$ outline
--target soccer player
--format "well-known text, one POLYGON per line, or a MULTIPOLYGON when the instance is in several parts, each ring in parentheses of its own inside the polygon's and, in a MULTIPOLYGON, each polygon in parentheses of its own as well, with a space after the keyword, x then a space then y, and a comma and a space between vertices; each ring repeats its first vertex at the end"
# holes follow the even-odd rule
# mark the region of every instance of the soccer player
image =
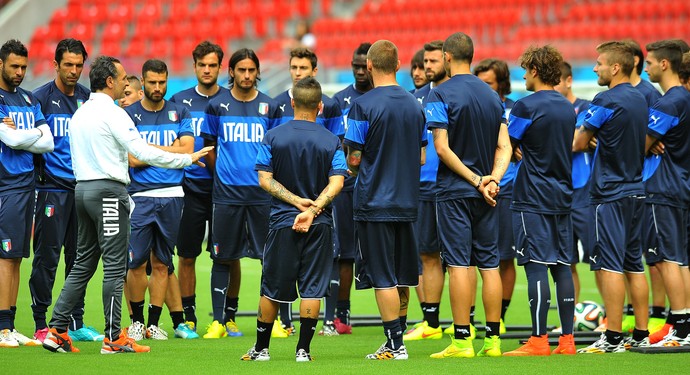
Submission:
MULTIPOLYGON (((513 182, 518 165, 518 162, 511 162, 502 179, 499 186, 500 190, 497 199, 497 208, 499 212, 499 223, 498 246, 500 257, 499 268, 502 284, 502 302, 500 326, 499 332, 502 334, 506 332, 505 323, 505 315, 512 299, 516 276, 515 263, 515 246, 513 238, 512 215, 510 208, 513 186, 513 182)), ((499 96, 504 105, 506 120, 515 102, 507 97, 511 92, 509 67, 505 61, 494 59, 486 59, 481 61, 474 67, 473 74, 489 85, 499 96)), ((472 288, 473 292, 472 304, 470 313, 471 321, 470 329, 474 332, 474 302, 476 298, 476 272, 472 271, 470 275, 474 283, 472 288)))
MULTIPOLYGON (((74 201, 74 188, 76 184, 72 167, 69 143, 69 122, 76 109, 89 99, 90 90, 78 83, 88 54, 81 41, 69 38, 61 40, 56 46, 54 63, 57 77, 53 80, 35 90, 34 94, 40 103, 42 112, 51 130, 54 141, 54 151, 35 158, 37 183, 37 212, 35 216, 35 229, 33 241, 34 256, 29 284, 32 300, 32 307, 36 329, 33 337, 42 343, 49 330, 46 321, 46 312, 52 301, 52 292, 61 250, 64 246, 66 276, 73 266, 76 255, 77 225, 74 201)), ((75 307, 69 329, 69 336, 75 341, 102 341, 104 336, 93 328, 83 324, 84 304, 83 298, 75 307)))
MULTIPOLYGON (((571 209, 571 217, 573 225, 572 236, 573 240, 572 255, 570 261, 575 293, 575 302, 580 301, 580 283, 576 265, 579 261, 578 240, 582 243, 583 253, 583 261, 588 264, 591 253, 591 238, 589 228, 594 216, 594 210, 590 203, 589 194, 589 181, 591 170, 591 164, 592 154, 590 150, 583 152, 574 152, 572 160, 572 181, 573 187, 571 209)), ((580 126, 584 120, 590 101, 576 97, 572 90, 573 75, 571 65, 564 60, 560 67, 561 73, 560 83, 553 87, 573 105, 577 120, 576 128, 580 126)))
POLYGON ((428 84, 429 82, 426 76, 424 65, 424 49, 421 49, 414 54, 411 60, 410 67, 410 73, 415 89, 410 92, 413 94, 420 89, 428 84))
POLYGON ((499 272, 498 235, 498 212, 494 209, 498 186, 510 162, 511 149, 504 117, 503 106, 497 93, 471 73, 470 66, 474 51, 472 39, 464 33, 454 33, 446 39, 443 46, 444 60, 451 77, 448 81, 431 91, 425 106, 427 126, 432 129, 435 147, 441 162, 437 176, 437 211, 439 239, 449 274, 451 306, 454 324, 454 334, 450 345, 441 352, 432 354, 431 358, 474 357, 470 328, 471 287, 469 281, 470 265, 477 265, 483 280, 483 299, 486 316, 486 333, 484 345, 477 355, 484 356, 501 356, 499 329, 500 325, 501 281, 499 272))
MULTIPOLYGON (((167 332, 160 328, 159 319, 169 289, 179 288, 179 282, 169 283, 169 276, 172 272, 174 248, 184 202, 182 185, 184 170, 167 171, 130 157, 130 172, 132 183, 127 189, 135 205, 131 218, 131 235, 128 260, 127 283, 133 320, 128 332, 131 338, 138 341, 146 337, 158 340, 167 340, 167 332), (149 291, 148 323, 144 326, 144 301, 147 287, 149 291), (147 262, 151 265, 151 278, 147 278, 147 262)), ((126 111, 144 140, 148 143, 169 152, 180 153, 193 153, 194 141, 191 116, 186 108, 164 100, 167 89, 168 69, 163 61, 152 59, 145 62, 142 68, 144 96, 142 100, 127 107, 126 111)), ((172 293, 178 301, 168 301, 176 337, 189 338, 198 338, 197 334, 185 324, 179 291, 173 289, 172 293)))
POLYGON ((528 296, 532 321, 532 335, 526 344, 517 349, 503 354, 507 356, 534 356, 551 354, 546 327, 551 295, 548 277, 550 271, 556 288, 556 297, 562 330, 558 346, 552 354, 576 354, 573 334, 574 298, 574 288, 570 265, 572 238, 571 208, 572 190, 572 145, 576 116, 569 101, 553 88, 561 81, 561 66, 563 59, 559 51, 549 45, 541 47, 529 47, 520 58, 520 66, 526 70, 524 77, 526 89, 535 93, 516 102, 510 115, 508 128, 513 148, 521 147, 522 158, 514 183, 511 208, 513 212, 514 234, 518 264, 524 266, 528 282, 528 296))
POLYGON ((320 84, 312 77, 306 77, 293 84, 291 104, 294 110, 294 119, 266 133, 256 161, 260 186, 273 196, 271 208, 270 227, 263 260, 261 291, 257 320, 257 339, 255 345, 240 359, 265 361, 270 359, 268 348, 279 302, 294 301, 297 297, 295 283, 299 291, 300 303, 300 335, 296 350, 296 362, 307 362, 312 360, 310 346, 318 319, 321 298, 325 296, 329 287, 333 261, 332 217, 329 205, 342 188, 347 169, 339 138, 315 122, 323 105, 320 84))
MULTIPOLYGON (((339 334, 352 334, 352 327, 350 321, 350 299, 352 284, 354 278, 353 267, 357 254, 353 215, 353 190, 356 178, 346 178, 341 194, 333 201, 336 240, 339 268, 339 284, 337 292, 337 303, 336 317, 334 325, 339 334)), ((366 42, 360 44, 354 52, 351 63, 353 75, 355 82, 337 93, 332 98, 338 102, 343 114, 344 124, 347 132, 347 116, 355 100, 369 91, 373 88, 370 76, 367 70, 366 60, 371 44, 366 42)), ((330 314, 330 304, 325 305, 325 314, 330 314)), ((332 294, 336 292, 331 288, 332 294)))
POLYGON ((142 89, 142 85, 140 80, 137 76, 133 75, 128 75, 127 79, 129 83, 124 93, 124 97, 118 100, 119 107, 125 108, 139 101, 144 97, 144 93, 142 89))
POLYGON ((202 125, 201 134, 206 146, 217 146, 217 150, 209 153, 206 159, 209 166, 214 172, 213 199, 213 212, 211 290, 214 322, 208 326, 205 338, 217 338, 243 336, 235 321, 241 277, 240 258, 247 257, 261 260, 268 229, 270 208, 270 195, 261 189, 254 168, 257 153, 266 132, 277 125, 279 117, 278 107, 272 99, 259 91, 256 86, 260 76, 260 66, 259 59, 253 50, 244 48, 233 53, 229 60, 229 69, 231 89, 220 93, 210 101, 206 109, 206 119, 202 125))
MULTIPOLYGON (((436 176, 439 164, 439 160, 432 143, 427 143, 425 164, 421 167, 418 218, 414 225, 415 235, 418 242, 419 257, 421 264, 421 285, 423 289, 421 295, 424 299, 421 304, 424 317, 423 321, 405 334, 403 338, 407 341, 426 339, 441 339, 443 334, 439 321, 440 311, 440 303, 445 277, 441 260, 436 221, 436 176)), ((445 69, 442 49, 443 41, 437 40, 424 45, 423 63, 426 77, 430 83, 415 91, 414 95, 423 107, 430 91, 449 79, 445 69)), ((426 136, 427 142, 432 139, 431 132, 427 130, 426 136)))
POLYGON ((28 64, 28 51, 20 41, 12 39, 4 43, 0 49, 0 117, 3 121, 0 125, 0 211, 0 239, 2 243, 0 254, 0 347, 12 348, 20 345, 39 346, 41 341, 30 339, 16 331, 14 325, 19 284, 21 259, 30 257, 30 242, 35 200, 34 195, 34 155, 53 151, 54 145, 50 127, 47 125, 37 98, 30 92, 19 87, 24 79, 28 64))
MULTIPOLYGON (((209 234, 208 239, 212 238, 212 192, 213 182, 211 170, 193 165, 186 168, 182 187, 184 192, 184 208, 180 222, 180 229, 177 240, 178 264, 178 271, 182 302, 186 322, 195 329, 197 325, 196 308, 196 271, 195 267, 196 259, 201 253, 203 240, 207 229, 209 234)), ((204 140, 200 135, 201 128, 206 119, 205 112, 206 107, 211 99, 228 90, 218 84, 218 77, 221 69, 224 53, 221 47, 208 41, 203 41, 196 46, 192 53, 197 84, 172 96, 170 101, 184 107, 190 112, 195 139, 194 149, 199 151, 203 146, 204 140)), ((206 249, 210 254, 212 241, 208 240, 206 249)))
POLYGON ((604 303, 607 315, 607 329, 595 343, 578 351, 578 353, 615 353, 625 351, 622 332, 623 305, 625 298, 625 287, 624 278, 628 278, 635 315, 635 325, 634 340, 641 341, 646 337, 648 314, 647 308, 648 288, 641 259, 640 241, 644 200, 644 186, 642 182, 642 167, 644 155, 645 131, 648 117, 645 97, 630 84, 630 75, 635 66, 632 49, 623 42, 607 42, 597 46, 598 58, 593 70, 598 75, 598 85, 608 86, 609 90, 597 94, 588 108, 584 123, 577 131, 573 143, 573 152, 588 150, 590 139, 596 135, 598 143, 591 176, 590 200, 595 207, 594 231, 596 235, 589 267, 600 276, 604 303))
MULTIPOLYGON (((649 151, 653 144, 660 139, 664 144, 664 153, 660 156, 652 156, 647 161, 652 170, 646 170, 645 174, 651 173, 645 184, 647 196, 648 214, 651 214, 658 254, 661 260, 655 264, 662 277, 670 306, 670 312, 666 323, 673 327, 661 340, 654 340, 658 346, 690 346, 690 324, 687 307, 686 291, 690 286, 681 273, 681 267, 688 267, 687 237, 688 206, 690 202, 690 187, 687 182, 690 171, 690 146, 687 141, 690 134, 690 93, 681 85, 678 73, 682 62, 682 50, 678 44, 670 40, 652 43, 647 45, 646 71, 651 82, 658 82, 665 94, 650 108, 645 150, 649 151)), ((638 340, 630 342, 632 346, 647 344, 638 340)))
MULTIPOLYGON (((317 64, 318 60, 316 54, 308 48, 299 47, 290 51, 289 70, 293 84, 306 77, 316 77, 318 70, 317 64)), ((323 106, 317 117, 317 123, 323 126, 337 136, 342 138, 345 134, 341 109, 336 101, 323 94, 322 100, 323 106)), ((326 299, 326 304, 333 307, 325 309, 324 323, 319 335, 333 336, 338 334, 334 324, 335 305, 337 297, 337 288, 339 273, 335 263, 334 265, 334 274, 331 280, 331 291, 326 299)), ((292 323, 292 311, 291 304, 286 303, 280 305, 280 315, 281 325, 274 325, 273 337, 286 337, 294 332, 294 327, 292 323)), ((294 116, 293 110, 291 106, 292 94, 292 87, 274 98, 281 111, 280 124, 290 121, 294 116)), ((336 257, 333 262, 338 262, 336 257)))
POLYGON ((358 289, 375 288, 375 296, 381 315, 386 341, 375 353, 367 355, 367 359, 381 360, 396 359, 401 360, 409 358, 402 337, 406 322, 400 312, 406 311, 409 298, 409 286, 416 286, 418 277, 417 256, 417 244, 414 236, 413 225, 417 218, 419 196, 420 158, 423 164, 426 139, 423 113, 414 97, 397 84, 396 75, 400 65, 397 47, 388 40, 379 40, 371 46, 367 55, 366 64, 375 88, 355 101, 348 115, 348 128, 344 142, 348 149, 348 167, 357 180, 354 191, 354 217, 361 263, 357 268, 358 289))
POLYGON ((148 352, 151 348, 139 345, 120 328, 121 298, 127 260, 127 246, 130 230, 130 200, 125 187, 130 181, 127 168, 127 153, 148 164, 163 167, 182 168, 196 162, 207 153, 207 148, 193 154, 175 154, 166 152, 146 144, 125 111, 113 102, 122 97, 127 83, 127 75, 119 60, 106 56, 98 56, 91 65, 89 76, 92 92, 88 101, 75 112, 70 123, 70 140, 73 168, 77 182, 75 192, 78 226, 77 259, 55 304, 49 333, 43 343, 43 347, 54 352, 78 352, 67 332, 71 312, 82 297, 89 281, 98 267, 99 259, 103 259, 103 285, 102 289, 105 327, 105 336, 101 350, 101 354, 148 352))

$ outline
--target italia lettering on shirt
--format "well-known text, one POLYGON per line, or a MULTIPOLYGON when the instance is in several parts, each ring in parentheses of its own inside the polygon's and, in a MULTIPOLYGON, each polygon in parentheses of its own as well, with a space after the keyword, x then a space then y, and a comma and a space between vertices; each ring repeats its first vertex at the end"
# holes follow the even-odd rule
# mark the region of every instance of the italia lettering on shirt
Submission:
POLYGON ((192 117, 192 127, 195 138, 196 137, 200 136, 201 128, 203 124, 204 120, 204 117, 192 117))
POLYGON ((69 136, 69 126, 71 119, 71 117, 52 115, 53 135, 55 137, 65 137, 69 136))
POLYGON ((262 142, 265 132, 263 124, 255 123, 227 122, 222 123, 223 131, 222 135, 225 142, 257 143, 262 142))
POLYGON ((14 123, 17 129, 29 129, 34 128, 35 122, 35 117, 34 113, 30 111, 23 112, 9 111, 8 115, 14 123))
POLYGON ((164 146, 171 146, 177 137, 177 132, 174 130, 155 130, 151 131, 141 130, 139 132, 141 136, 148 144, 152 144, 164 146))

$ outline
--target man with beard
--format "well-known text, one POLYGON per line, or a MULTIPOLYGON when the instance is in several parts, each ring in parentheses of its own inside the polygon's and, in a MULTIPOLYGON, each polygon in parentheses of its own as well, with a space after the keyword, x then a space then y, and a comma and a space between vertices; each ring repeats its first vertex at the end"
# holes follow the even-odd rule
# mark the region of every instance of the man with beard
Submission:
POLYGON ((214 322, 208 326, 205 338, 221 338, 227 336, 235 337, 243 335, 235 322, 241 278, 240 259, 244 257, 262 260, 264 246, 268 231, 271 196, 259 186, 257 174, 254 169, 256 157, 266 132, 276 126, 279 120, 278 107, 272 99, 258 90, 256 86, 260 76, 260 64, 256 53, 250 49, 244 48, 233 53, 229 60, 230 90, 222 92, 210 101, 206 109, 206 121, 202 124, 201 133, 206 146, 217 146, 216 150, 208 155, 206 159, 209 168, 214 171, 213 199, 213 217, 211 291, 214 322))
MULTIPOLYGON (((169 284, 169 276, 173 268, 172 258, 184 202, 182 184, 184 172, 180 170, 168 170, 143 163, 130 155, 130 175, 133 183, 127 188, 135 205, 131 218, 131 234, 128 263, 127 284, 132 312, 132 324, 129 330, 129 336, 138 341, 146 337, 159 340, 167 340, 167 333, 160 328, 159 321, 169 284), (147 285, 149 290, 148 324, 144 327, 144 301, 147 285), (146 269, 150 260, 151 276, 148 281, 146 269)), ((194 142, 191 117, 187 109, 163 100, 167 90, 168 71, 166 64, 159 60, 147 60, 142 67, 142 79, 144 86, 144 99, 126 108, 127 112, 144 140, 165 151, 177 153, 193 153, 194 142)), ((177 337, 197 336, 184 323, 181 301, 169 305, 177 337)), ((180 287, 174 280, 170 287, 180 287)))

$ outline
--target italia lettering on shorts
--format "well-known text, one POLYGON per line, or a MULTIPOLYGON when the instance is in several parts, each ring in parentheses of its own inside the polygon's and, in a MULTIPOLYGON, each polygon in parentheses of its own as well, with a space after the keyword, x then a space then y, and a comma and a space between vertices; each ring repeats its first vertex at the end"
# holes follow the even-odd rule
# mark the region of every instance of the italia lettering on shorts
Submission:
POLYGON ((102 198, 103 222, 103 235, 107 237, 117 235, 119 232, 119 202, 117 198, 102 198))

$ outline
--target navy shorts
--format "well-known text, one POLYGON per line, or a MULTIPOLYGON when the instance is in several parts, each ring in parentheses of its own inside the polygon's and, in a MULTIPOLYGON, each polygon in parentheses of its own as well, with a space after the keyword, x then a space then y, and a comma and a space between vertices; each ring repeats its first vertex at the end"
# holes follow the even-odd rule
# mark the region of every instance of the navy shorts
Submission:
POLYGON ((307 233, 297 233, 290 227, 286 227, 269 231, 263 258, 263 264, 261 284, 261 295, 278 302, 293 302, 298 298, 297 289, 301 299, 319 299, 325 297, 328 293, 333 262, 332 226, 324 224, 312 225, 307 233))
POLYGON ((440 251, 439 246, 436 213, 436 204, 432 201, 420 201, 419 202, 418 218, 413 227, 417 240, 419 253, 436 253, 440 251))
POLYGON ((652 214, 651 204, 645 204, 643 209, 644 211, 643 215, 642 236, 643 245, 642 249, 646 264, 651 266, 663 260, 660 255, 658 241, 659 240, 654 223, 654 220, 652 214))
POLYGON ((580 260, 580 255, 578 249, 578 241, 582 244, 582 263, 590 263, 589 258, 592 254, 592 243, 593 237, 591 233, 592 226, 592 222, 594 219, 594 208, 590 204, 589 206, 578 208, 572 208, 571 215, 573 228, 572 233, 573 240, 572 255, 570 262, 572 264, 577 264, 580 260))
POLYGON ((268 233, 270 205, 230 205, 214 203, 213 208, 213 226, 211 259, 216 260, 238 260, 244 257, 249 257, 255 259, 262 259, 265 244, 268 233))
POLYGON ((416 286, 418 282, 418 259, 417 242, 414 236, 413 222, 370 222, 356 221, 355 225, 358 241, 358 250, 360 255, 356 260, 356 289, 366 289, 370 288, 385 289, 401 286, 416 286))
POLYGON ((519 211, 513 211, 514 235, 516 239, 516 252, 519 265, 524 265, 529 262, 551 265, 559 264, 570 265, 572 240, 572 223, 570 214, 544 214, 519 211))
MULTIPOLYGON (((209 234, 208 238, 212 239, 212 198, 210 193, 200 193, 185 188, 184 207, 180 222, 180 229, 177 240, 177 252, 180 257, 189 258, 196 258, 201 254, 204 237, 208 228, 209 234)), ((207 241, 206 251, 211 251, 211 241, 207 241)))
POLYGON ((688 239, 687 228, 687 221, 688 211, 686 208, 657 204, 646 204, 647 213, 652 223, 651 228, 651 235, 655 238, 657 246, 656 249, 648 248, 648 252, 658 257, 658 261, 663 261, 675 263, 681 266, 687 266, 688 262, 687 243, 688 239))
POLYGON ((498 241, 499 257, 500 261, 509 261, 516 258, 512 219, 513 214, 510 208, 511 200, 512 200, 510 196, 498 196, 496 209, 498 210, 498 241))
POLYGON ((14 192, 10 194, 0 196, 0 258, 5 259, 29 258, 30 254, 30 244, 35 201, 35 192, 31 190, 22 192, 14 192))
POLYGON ((343 191, 333 200, 333 209, 334 227, 336 235, 335 241, 336 245, 336 251, 340 260, 350 261, 354 261, 357 252, 356 248, 355 227, 353 216, 353 191, 343 191))
POLYGON ((480 269, 497 269, 499 264, 498 239, 498 211, 487 204, 483 198, 467 198, 437 202, 437 213, 440 245, 443 251, 443 259, 448 266, 465 267, 476 266, 480 269))
POLYGON ((182 213, 184 201, 183 197, 157 197, 133 196, 132 199, 135 204, 131 217, 131 231, 128 261, 128 269, 135 269, 145 264, 149 261, 152 248, 156 257, 171 270, 173 266, 173 258, 175 243, 178 234, 180 219, 182 213))
POLYGON ((644 208, 644 197, 633 196, 595 205, 594 236, 594 245, 592 254, 590 258, 590 267, 592 271, 602 270, 619 273, 627 272, 636 273, 644 273, 644 268, 642 263, 641 238, 644 208))

